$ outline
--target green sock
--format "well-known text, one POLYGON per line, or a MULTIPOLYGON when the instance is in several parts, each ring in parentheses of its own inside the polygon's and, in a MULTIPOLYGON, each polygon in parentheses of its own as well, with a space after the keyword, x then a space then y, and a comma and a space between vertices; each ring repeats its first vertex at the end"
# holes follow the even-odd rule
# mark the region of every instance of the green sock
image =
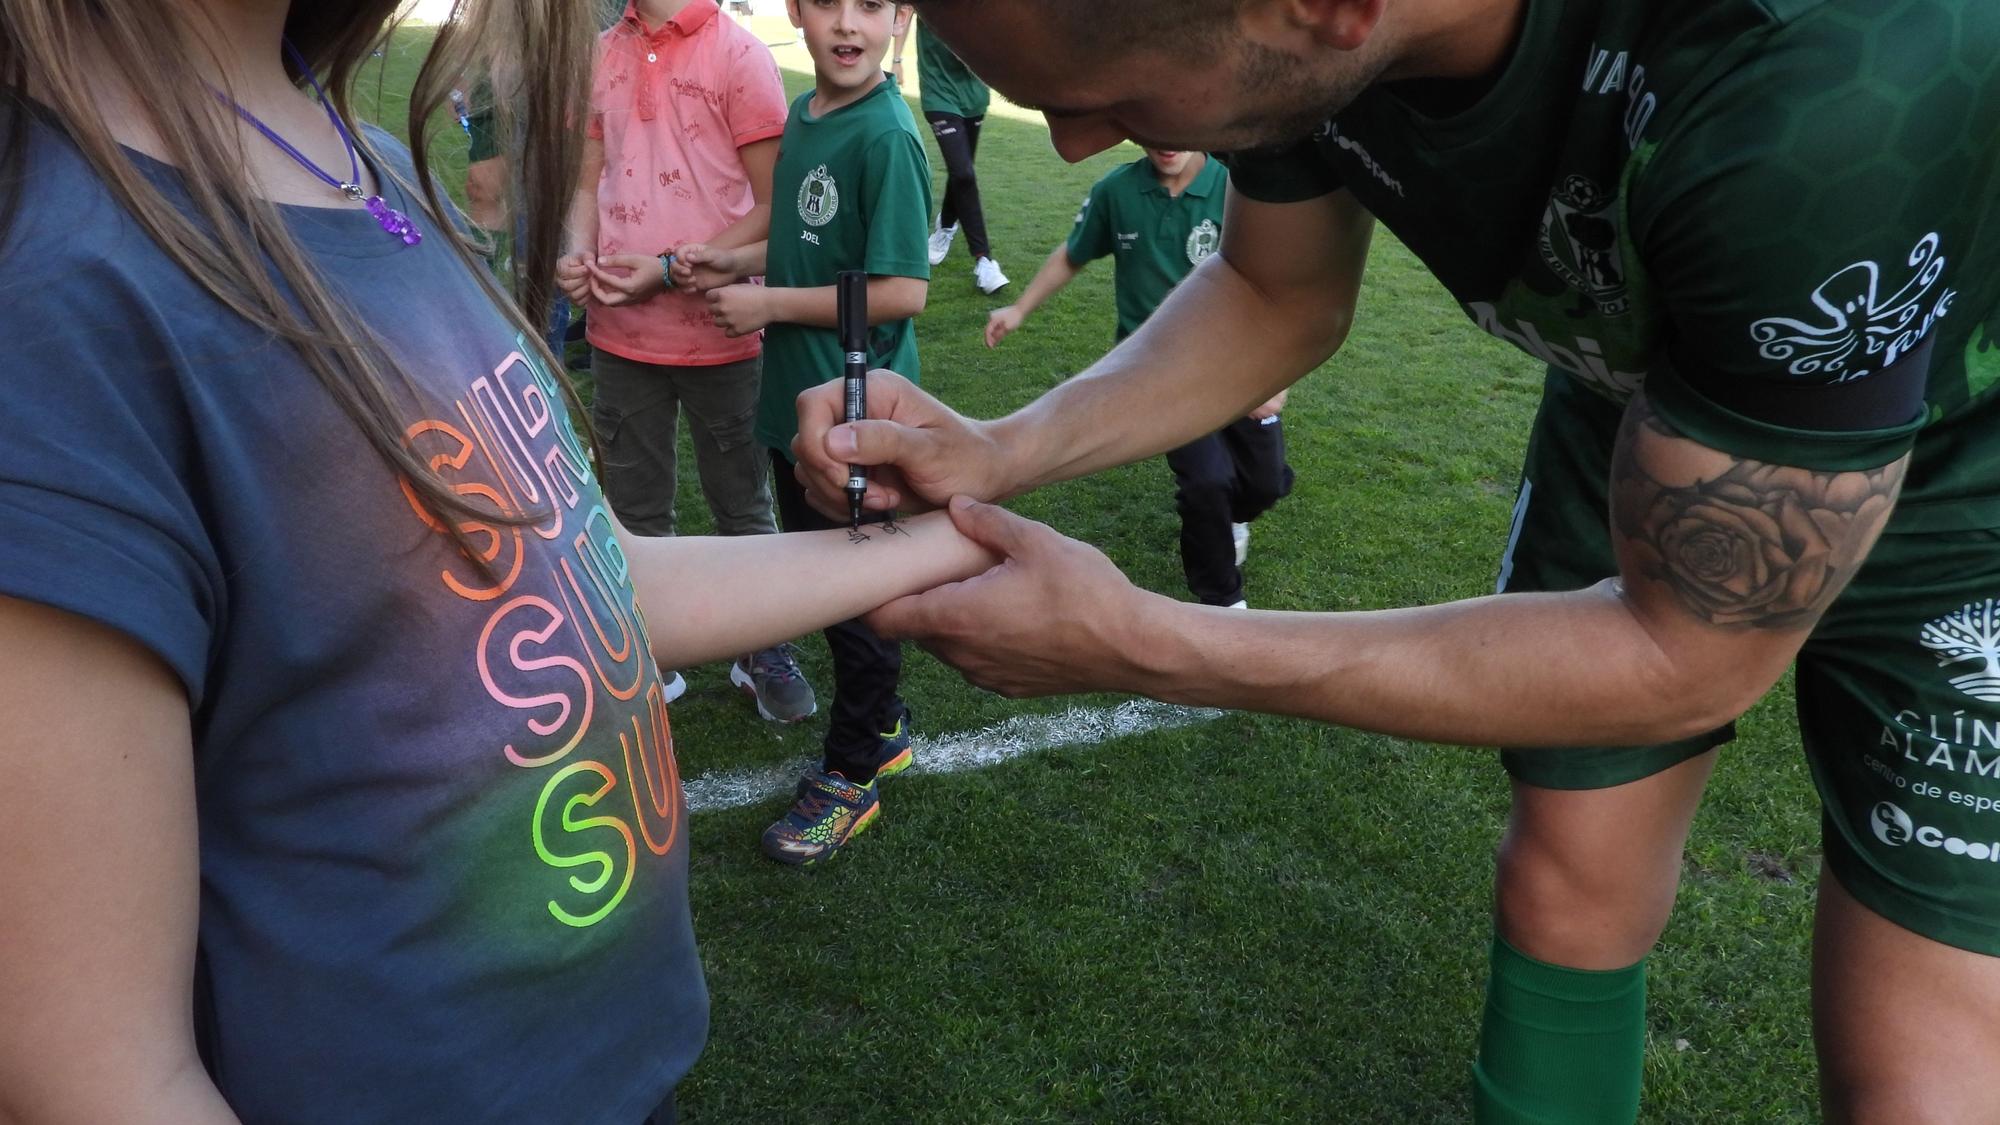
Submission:
POLYGON ((1607 972, 1579 970, 1538 962, 1515 949, 1495 932, 1478 1060, 1474 1067, 1474 1120, 1482 1125, 1617 1125, 1634 1121, 1638 1111, 1645 1026, 1645 961, 1607 972))

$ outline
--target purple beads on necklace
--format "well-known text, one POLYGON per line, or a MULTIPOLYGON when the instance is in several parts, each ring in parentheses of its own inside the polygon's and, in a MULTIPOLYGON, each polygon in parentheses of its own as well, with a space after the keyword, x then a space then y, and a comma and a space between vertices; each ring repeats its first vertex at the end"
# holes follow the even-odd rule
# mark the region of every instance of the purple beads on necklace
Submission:
POLYGON ((387 205, 380 195, 367 197, 364 206, 386 233, 400 237, 405 245, 417 245, 423 236, 405 214, 387 205))

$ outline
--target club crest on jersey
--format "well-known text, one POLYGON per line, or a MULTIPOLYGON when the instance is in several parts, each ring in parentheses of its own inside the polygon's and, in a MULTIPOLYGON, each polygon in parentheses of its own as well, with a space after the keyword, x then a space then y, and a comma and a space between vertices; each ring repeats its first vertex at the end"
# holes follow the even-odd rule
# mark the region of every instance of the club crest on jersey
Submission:
POLYGON ((1789 374, 1831 376, 1833 381, 1850 381, 1890 367, 1919 344, 1937 321, 1947 314, 1957 291, 1947 287, 1932 300, 1930 294, 1947 267, 1939 235, 1933 231, 1919 240, 1906 257, 1905 268, 1914 271, 1893 294, 1883 295, 1882 266, 1874 261, 1858 261, 1839 270, 1815 288, 1809 299, 1818 311, 1817 323, 1786 317, 1767 317, 1754 322, 1749 329, 1763 359, 1788 361, 1789 374))
POLYGON ((1215 252, 1219 245, 1220 232, 1213 220, 1205 219, 1190 232, 1186 241, 1185 250, 1187 259, 1191 265, 1198 265, 1215 252))
POLYGON ((823 227, 836 216, 839 204, 839 194, 837 186, 826 165, 822 164, 808 173, 801 185, 798 197, 798 209, 801 220, 813 227, 823 227))
POLYGON ((1541 256, 1550 269, 1589 298, 1601 313, 1611 317, 1627 312, 1629 305, 1619 243, 1616 198, 1585 177, 1572 174, 1564 178, 1553 193, 1542 220, 1539 243, 1541 256))

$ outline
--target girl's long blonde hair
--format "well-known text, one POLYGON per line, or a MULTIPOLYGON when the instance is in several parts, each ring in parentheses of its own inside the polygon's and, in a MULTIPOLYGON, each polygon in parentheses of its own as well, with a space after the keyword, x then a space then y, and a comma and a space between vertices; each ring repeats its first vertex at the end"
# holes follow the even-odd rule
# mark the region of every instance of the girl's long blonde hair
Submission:
MULTIPOLYGON (((198 284, 247 321, 287 341, 381 457, 407 479, 421 504, 475 562, 486 564, 465 524, 525 522, 533 513, 493 511, 454 492, 407 446, 391 390, 410 381, 381 341, 331 292, 290 236, 277 208, 255 196, 242 177, 183 174, 191 211, 167 198, 115 139, 96 96, 104 66, 114 69, 141 99, 168 163, 179 169, 241 169, 246 161, 235 121, 196 66, 211 30, 194 0, 0 0, 0 249, 17 218, 27 167, 28 117, 40 103, 137 223, 198 284)), ((554 372, 563 369, 543 340, 553 304, 555 263, 562 251, 562 224, 576 176, 588 97, 593 26, 586 0, 455 0, 450 18, 438 30, 411 92, 407 127, 420 193, 430 213, 425 236, 446 239, 554 372), (504 293, 467 242, 439 217, 449 213, 429 167, 433 123, 454 85, 479 74, 506 76, 494 84, 498 135, 522 140, 511 155, 512 213, 525 218, 515 245, 514 293, 504 293)), ((286 20, 285 35, 323 80, 330 100, 362 146, 351 103, 356 76, 375 48, 387 45, 401 0, 294 0, 286 20)), ((559 379, 585 434, 587 420, 566 377, 559 379)))

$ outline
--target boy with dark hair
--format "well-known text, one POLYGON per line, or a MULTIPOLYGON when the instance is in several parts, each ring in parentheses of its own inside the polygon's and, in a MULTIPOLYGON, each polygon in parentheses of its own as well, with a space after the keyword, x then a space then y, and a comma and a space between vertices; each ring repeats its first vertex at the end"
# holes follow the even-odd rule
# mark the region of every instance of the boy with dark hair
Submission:
MULTIPOLYGON (((914 120, 880 63, 908 12, 883 0, 791 0, 789 9, 815 65, 815 87, 794 100, 781 142, 768 216, 753 215, 707 245, 682 247, 678 259, 683 277, 705 292, 717 324, 735 336, 765 330, 765 368, 755 436, 769 451, 780 519, 786 531, 843 527, 809 505, 790 463, 797 394, 841 371, 843 359, 836 336, 836 274, 846 269, 868 272, 869 364, 916 376, 919 366, 912 318, 924 308, 930 275, 925 238, 931 203, 929 167, 914 120), (761 273, 765 285, 741 283, 761 273)), ((802 777, 795 806, 763 834, 763 851, 779 862, 804 865, 829 857, 879 815, 876 779, 906 769, 912 762, 909 710, 898 694, 902 650, 856 619, 826 629, 836 682, 822 764, 802 777)), ((898 528, 878 512, 853 535, 857 551, 898 528)))

